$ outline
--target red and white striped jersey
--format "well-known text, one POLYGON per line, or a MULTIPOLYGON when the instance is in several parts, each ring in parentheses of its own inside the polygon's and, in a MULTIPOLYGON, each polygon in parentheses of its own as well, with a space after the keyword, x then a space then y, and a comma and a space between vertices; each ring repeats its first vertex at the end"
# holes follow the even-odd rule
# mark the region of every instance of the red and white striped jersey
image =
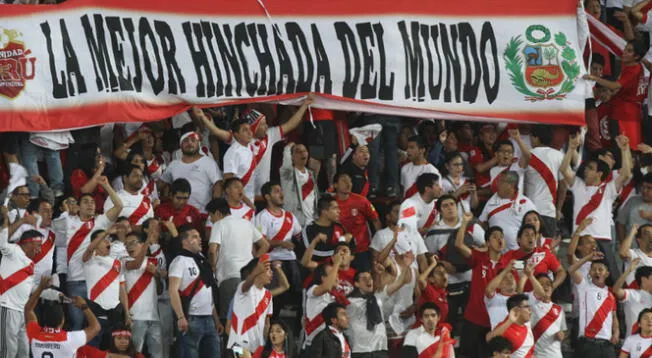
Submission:
POLYGON ((102 256, 94 255, 91 259, 84 263, 84 274, 86 283, 88 298, 96 303, 106 310, 114 309, 120 302, 120 285, 124 280, 124 276, 121 271, 121 265, 120 261, 110 256, 102 256))
MULTIPOLYGON (((139 193, 149 197, 151 201, 155 201, 155 200, 159 199, 158 192, 155 179, 146 177, 143 178, 141 189, 139 189, 139 193)), ((120 177, 115 178, 111 184, 115 191, 118 192, 124 189, 123 176, 118 176, 120 177)))
POLYGON ((65 223, 67 243, 67 259, 68 263, 67 282, 84 281, 84 272, 82 259, 83 255, 90 243, 90 237, 93 231, 100 230, 105 230, 113 223, 104 215, 100 215, 90 220, 84 222, 77 216, 66 216, 65 223))
MULTIPOLYGON (((119 215, 127 217, 132 225, 141 225, 145 220, 153 217, 154 213, 151 201, 148 195, 144 195, 140 192, 136 194, 132 194, 123 189, 117 192, 117 194, 120 198, 123 204, 123 208, 119 215)), ((105 213, 114 206, 114 205, 110 197, 105 200, 104 209, 105 213)))
POLYGON ((39 282, 42 275, 50 276, 53 272, 56 233, 48 228, 39 228, 38 230, 43 236, 40 253, 32 259, 35 264, 34 271, 34 278, 35 282, 39 282))
MULTIPOLYGON (((256 215, 254 221, 254 226, 271 242, 275 242, 290 241, 295 236, 302 232, 301 226, 297 218, 289 211, 282 210, 280 215, 275 215, 266 209, 256 215)), ((275 247, 270 253, 270 260, 296 260, 296 256, 295 251, 280 247, 275 247)))
POLYGON ((270 176, 272 159, 272 149, 274 145, 283 139, 284 135, 281 126, 274 126, 267 129, 265 137, 261 139, 253 139, 250 143, 250 147, 255 154, 257 163, 254 178, 255 181, 254 186, 255 193, 259 194, 263 184, 264 184, 270 180, 270 176))
POLYGON ((612 207, 614 202, 618 195, 616 188, 615 181, 612 180, 601 184, 597 186, 587 186, 582 179, 576 178, 571 188, 574 197, 573 212, 573 231, 586 218, 591 217, 594 221, 578 235, 591 235, 596 239, 607 240, 611 240, 611 227, 613 223, 612 207))
POLYGON ((558 150, 548 147, 537 147, 531 149, 531 158, 528 166, 525 171, 526 175, 525 182, 525 195, 536 203, 537 210, 542 216, 556 217, 556 205, 557 189, 559 178, 559 171, 564 155, 558 150))
POLYGON ((158 299, 156 287, 156 280, 153 274, 146 270, 148 263, 157 264, 157 258, 147 257, 142 263, 139 268, 131 270, 125 270, 124 274, 130 312, 133 320, 151 321, 155 321, 159 320, 158 309, 158 299))
MULTIPOLYGON (((471 183, 470 179, 462 176, 456 180, 456 179, 449 176, 445 176, 441 181, 442 193, 447 194, 451 194, 460 188, 467 183, 471 183)), ((459 202, 462 206, 464 212, 471 212, 471 193, 467 192, 466 194, 459 196, 459 202)))
POLYGON ((530 358, 534 357, 534 338, 530 322, 528 322, 523 325, 513 323, 504 331, 503 336, 512 343, 512 358, 530 358))
POLYGON ((36 320, 27 323, 26 327, 26 331, 33 357, 49 357, 54 358, 75 357, 78 349, 86 344, 86 334, 83 330, 69 332, 59 329, 54 329, 47 327, 41 327, 36 320))
POLYGON ((652 336, 648 337, 643 336, 640 334, 635 334, 627 337, 622 347, 621 346, 621 351, 629 356, 629 358, 647 358, 652 357, 652 336))
POLYGON ((418 177, 422 174, 427 173, 432 173, 437 174, 440 178, 440 185, 441 183, 441 175, 439 171, 436 167, 429 163, 424 164, 420 165, 416 165, 411 162, 409 162, 401 167, 400 183, 403 188, 404 198, 405 199, 409 198, 418 193, 418 190, 416 186, 416 181, 418 177))
POLYGON ((238 218, 242 218, 251 222, 255 215, 255 210, 246 205, 242 202, 241 202, 239 206, 236 207, 230 206, 230 211, 232 216, 238 218))
POLYGON ((622 301, 624 304, 626 336, 632 335, 637 330, 638 326, 637 322, 639 313, 644 309, 652 307, 652 294, 646 291, 639 289, 625 289, 625 296, 622 301))
POLYGON ((192 257, 179 255, 171 263, 169 268, 168 277, 173 277, 180 278, 180 296, 185 297, 191 297, 189 308, 189 315, 199 315, 208 316, 212 315, 213 307, 213 300, 211 287, 206 287, 203 282, 201 277, 199 268, 192 257))
POLYGON ((255 177, 256 159, 252 150, 249 146, 244 146, 234 140, 228 150, 227 150, 223 159, 224 168, 223 172, 232 174, 236 177, 240 178, 244 187, 244 195, 253 202, 255 195, 255 177))
MULTIPOLYGON (((408 332, 403 343, 404 346, 411 346, 416 348, 419 357, 433 357, 438 348, 441 343, 441 337, 438 335, 434 336, 424 330, 425 329, 422 325, 409 331, 408 332)), ((449 343, 443 348, 441 357, 446 358, 455 358, 454 348, 452 344, 449 343)))
POLYGON ((328 293, 326 293, 320 296, 315 296, 313 293, 317 285, 314 285, 306 291, 306 297, 304 306, 305 322, 304 327, 305 335, 303 349, 309 348, 315 336, 325 328, 325 324, 321 314, 324 308, 329 304, 335 301, 334 297, 328 293))
POLYGON ((589 277, 584 277, 579 284, 575 284, 578 294, 577 299, 579 303, 579 336, 588 338, 610 340, 612 335, 613 315, 616 309, 616 300, 613 294, 610 292, 608 287, 599 287, 594 284, 589 277))
POLYGON ((34 264, 32 260, 27 257, 22 249, 16 244, 8 243, 8 229, 6 227, 0 231, 0 252, 2 255, 2 259, 0 263, 0 306, 21 312, 23 312, 24 307, 28 300, 34 284, 33 276, 34 272, 34 264))
POLYGON ((241 291, 245 282, 241 282, 237 288, 233 300, 233 307, 232 314, 230 318, 231 328, 227 345, 229 349, 237 344, 254 352, 260 346, 264 345, 266 341, 264 331, 265 323, 267 317, 273 315, 273 305, 271 292, 264 287, 258 288, 253 284, 247 292, 241 291))
POLYGON ((522 222, 523 215, 532 210, 536 210, 536 206, 528 197, 518 194, 515 198, 507 199, 502 198, 495 193, 488 201, 478 219, 483 222, 488 222, 488 226, 498 226, 502 228, 506 245, 506 250, 513 250, 518 249, 517 238, 517 234, 522 222))
POLYGON ((556 339, 556 333, 567 330, 565 315, 562 307, 552 302, 544 302, 537 299, 533 293, 529 293, 531 312, 532 310, 531 323, 532 332, 536 343, 535 346, 534 356, 538 358, 562 358, 561 342, 556 339))
POLYGON ((434 200, 430 203, 425 203, 419 193, 418 193, 405 200, 401 203, 398 223, 399 227, 404 225, 410 228, 415 232, 418 232, 423 229, 426 230, 435 224, 438 213, 435 207, 436 200, 434 200))
POLYGON ((513 171, 517 172, 519 176, 519 180, 518 187, 519 193, 523 193, 524 187, 525 169, 520 167, 519 163, 515 157, 515 162, 508 166, 495 166, 490 169, 490 184, 489 186, 493 192, 497 191, 498 180, 501 174, 508 171, 513 171))
MULTIPOLYGON (((625 269, 626 270, 629 268, 631 261, 637 258, 641 260, 638 266, 652 266, 652 258, 646 253, 639 248, 633 248, 629 250, 630 259, 624 261, 625 269)), ((635 273, 636 269, 628 275, 626 279, 626 283, 627 287, 632 288, 636 288, 635 273)))

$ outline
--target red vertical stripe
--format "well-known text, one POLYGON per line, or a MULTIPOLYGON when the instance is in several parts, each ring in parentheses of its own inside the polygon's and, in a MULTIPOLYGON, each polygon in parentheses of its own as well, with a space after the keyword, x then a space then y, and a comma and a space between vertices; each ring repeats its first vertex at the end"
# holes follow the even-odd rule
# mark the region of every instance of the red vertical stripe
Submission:
POLYGON ((545 163, 534 154, 532 154, 529 164, 533 168, 540 174, 547 186, 552 197, 552 200, 554 204, 556 203, 557 189, 557 181, 554 176, 550 169, 545 163))
POLYGON ((88 234, 90 233, 94 226, 94 217, 90 221, 84 222, 71 238, 68 244, 67 251, 67 257, 69 262, 76 251, 80 246, 88 234))
POLYGON ((438 212, 437 211, 437 210, 433 208, 433 209, 430 213, 423 226, 422 225, 422 229, 427 228, 429 228, 434 222, 438 212))
POLYGON ((251 178, 253 174, 257 164, 255 156, 252 156, 252 157, 248 171, 245 174, 241 179, 243 186, 246 186, 251 178))

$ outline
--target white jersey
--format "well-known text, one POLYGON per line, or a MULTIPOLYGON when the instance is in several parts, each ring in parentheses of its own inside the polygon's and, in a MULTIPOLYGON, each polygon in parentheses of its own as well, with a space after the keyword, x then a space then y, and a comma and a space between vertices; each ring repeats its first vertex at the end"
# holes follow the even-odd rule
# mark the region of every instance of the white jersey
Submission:
MULTIPOLYGON (((351 347, 352 353, 368 353, 380 351, 387 351, 387 336, 385 324, 382 322, 378 324, 371 330, 367 330, 367 299, 360 297, 355 298, 349 298, 350 304, 346 307, 349 317, 350 326, 348 330, 351 341, 351 347)), ((382 303, 387 297, 387 293, 385 291, 374 294, 379 307, 382 307, 382 303)))
POLYGON ((156 285, 156 280, 153 274, 146 270, 148 263, 157 264, 157 258, 146 257, 139 268, 131 270, 124 270, 125 282, 130 314, 134 320, 145 321, 159 321, 158 306, 158 301, 156 285))
MULTIPOLYGON (((459 178, 457 181, 449 176, 445 176, 441 182, 442 189, 442 193, 447 194, 451 194, 460 188, 467 183, 471 183, 470 179, 463 177, 459 178)), ((461 205, 460 210, 462 212, 471 212, 471 193, 469 192, 462 195, 458 198, 459 205, 461 205)))
POLYGON ((495 193, 488 201, 479 217, 480 221, 488 223, 489 227, 496 226, 502 227, 506 244, 506 251, 518 249, 517 238, 518 231, 521 225, 523 217, 526 213, 532 210, 536 210, 535 204, 529 198, 519 194, 513 199, 503 199, 495 193))
MULTIPOLYGON (((148 197, 152 201, 159 199, 158 192, 155 179, 146 177, 143 177, 142 184, 138 192, 148 197)), ((115 178, 111 184, 115 191, 118 192, 124 189, 124 183, 123 178, 124 177, 120 176, 115 178)))
MULTIPOLYGON (((461 223, 459 220, 455 225, 451 226, 448 225, 442 220, 430 229, 425 239, 424 240, 429 252, 439 254, 444 254, 443 250, 456 250, 456 248, 447 246, 450 235, 460 227, 461 223)), ((485 230, 478 224, 472 224, 467 227, 467 232, 473 239, 473 245, 479 247, 483 246, 485 243, 485 230)), ((448 285, 466 282, 470 282, 472 277, 472 270, 470 269, 465 271, 449 274, 448 285)))
POLYGON ((612 212, 613 203, 619 195, 616 189, 615 181, 612 180, 597 186, 587 186, 581 178, 576 178, 571 188, 574 200, 573 209, 573 230, 575 230, 580 222, 585 218, 589 217, 593 218, 592 223, 578 235, 590 235, 599 240, 611 240, 612 212), (600 200, 591 200, 594 197, 600 200))
POLYGON ((212 315, 213 309, 213 300, 211 286, 205 286, 200 274, 200 270, 193 258, 179 255, 171 263, 169 268, 168 277, 180 278, 179 293, 181 297, 191 297, 188 314, 192 316, 208 316, 212 315))
MULTIPOLYGON (((150 197, 141 193, 132 194, 123 189, 116 193, 124 204, 119 216, 123 216, 128 218, 131 225, 141 225, 146 220, 154 216, 153 208, 150 197)), ((115 206, 109 196, 105 201, 104 208, 105 213, 115 206)))
POLYGON ((491 189, 498 185, 498 179, 501 174, 508 171, 512 171, 516 172, 519 176, 518 189, 519 193, 523 194, 524 187, 525 173, 525 169, 520 166, 518 161, 516 161, 508 166, 495 166, 490 169, 490 183, 489 185, 491 189))
POLYGON ((422 174, 427 173, 433 173, 438 175, 440 179, 440 185, 441 183, 441 175, 439 171, 436 167, 429 163, 424 164, 420 165, 416 165, 410 162, 401 167, 400 183, 403 188, 404 199, 408 198, 419 192, 416 186, 416 181, 418 177, 422 174))
POLYGON ((40 278, 45 275, 50 277, 53 273, 56 234, 48 228, 39 228, 38 230, 43 236, 41 246, 41 250, 37 256, 32 259, 35 264, 34 271, 34 282, 40 282, 40 278))
POLYGON ((86 344, 87 339, 86 334, 83 330, 69 332, 59 329, 55 329, 47 327, 41 327, 36 321, 32 321, 26 324, 26 330, 29 341, 32 354, 33 357, 62 358, 75 358, 78 349, 86 344))
POLYGON ((639 289, 625 289, 625 296, 622 301, 624 304, 626 336, 633 334, 636 330, 638 315, 643 309, 652 307, 652 294, 646 291, 639 289))
POLYGON ((626 338, 624 343, 621 348, 621 352, 627 354, 629 358, 646 358, 652 356, 652 337, 644 337, 640 334, 636 334, 630 336, 626 338))
MULTIPOLYGON (((413 329, 408 332, 403 343, 404 346, 411 346, 416 348, 418 356, 430 357, 434 356, 434 354, 438 349, 441 342, 441 336, 434 336, 426 332, 422 324, 421 326, 413 329)), ((447 344, 442 350, 442 357, 447 358, 455 358, 454 348, 452 344, 447 344)))
POLYGON ((256 158, 250 146, 244 146, 234 140, 226 152, 223 159, 224 169, 224 173, 230 173, 241 180, 244 187, 244 195, 253 202, 255 199, 255 180, 256 158))
POLYGON ((328 292, 320 296, 315 296, 313 293, 317 285, 314 285, 306 291, 305 297, 306 296, 304 308, 304 313, 306 322, 304 326, 305 336, 303 345, 303 349, 309 348, 315 336, 325 328, 325 324, 321 314, 324 308, 329 304, 336 301, 328 292))
MULTIPOLYGON (((281 210, 281 214, 277 216, 272 213, 266 208, 256 215, 254 222, 255 227, 271 242, 276 242, 291 241, 294 236, 301 234, 302 230, 297 218, 290 211, 281 210)), ((275 247, 270 253, 270 260, 292 261, 297 259, 294 250, 279 247, 275 247)))
POLYGON ((261 139, 253 139, 250 144, 252 150, 257 159, 257 163, 254 176, 255 180, 255 193, 259 195, 263 184, 269 181, 271 168, 270 168, 272 160, 272 149, 274 145, 283 139, 284 134, 280 126, 274 126, 267 129, 265 137, 261 139))
MULTIPOLYGON (((572 295, 573 299, 572 302, 572 311, 571 315, 573 318, 577 318, 579 314, 579 303, 578 296, 579 298, 579 293, 576 285, 572 285, 572 295)), ((590 279, 589 274, 591 263, 590 261, 579 267, 578 271, 585 280, 590 279)))
MULTIPOLYGON (((158 244, 153 244, 149 246, 150 252, 150 257, 156 259, 156 265, 159 270, 167 270, 168 266, 167 264, 167 260, 161 246, 158 244)), ((168 300, 169 296, 168 285, 167 280, 163 279, 159 281, 162 286, 162 293, 157 297, 161 300, 168 300)))
POLYGON ((241 202, 239 206, 234 207, 229 205, 231 216, 244 219, 251 222, 255 215, 255 210, 253 209, 241 202))
MULTIPOLYGON (((639 267, 644 266, 652 266, 652 257, 649 256, 639 248, 629 249, 630 259, 624 262, 626 271, 629 267, 632 260, 638 258, 642 261, 639 263, 639 267)), ((626 279, 626 283, 627 287, 632 287, 635 283, 635 270, 628 275, 626 279)))
POLYGON ((115 309, 120 303, 120 284, 124 282, 124 273, 123 275, 120 261, 109 256, 99 256, 95 255, 84 263, 84 273, 88 295, 88 298, 93 301, 106 310, 115 309))
POLYGON ((216 276, 218 283, 231 278, 240 278, 240 269, 253 259, 252 249, 255 243, 262 239, 263 236, 252 223, 244 219, 234 217, 230 215, 213 224, 209 244, 216 244, 220 245, 216 269, 216 276))
POLYGON ((188 180, 191 186, 192 190, 189 200, 189 204, 194 206, 202 213, 206 213, 205 207, 212 198, 213 192, 213 187, 215 183, 222 180, 222 173, 214 160, 207 156, 203 156, 191 163, 186 163, 181 160, 176 160, 171 162, 161 177, 162 182, 170 184, 175 180, 181 178, 188 180))
MULTIPOLYGON (((428 251, 423 239, 418 232, 413 231, 410 227, 405 226, 402 230, 398 232, 396 243, 390 253, 389 257, 392 258, 396 255, 411 252, 415 257, 424 254, 428 251)), ((376 232, 373 237, 370 248, 378 252, 380 252, 393 240, 394 232, 389 228, 385 228, 376 232)), ((410 267, 418 268, 417 261, 415 260, 410 267)))
POLYGON ((70 216, 66 217, 66 225, 67 251, 68 271, 67 282, 83 281, 84 277, 82 257, 89 245, 91 234, 95 231, 108 229, 113 223, 104 215, 100 215, 88 221, 83 221, 77 216, 70 216))
POLYGON ((549 358, 562 358, 561 341, 555 338, 558 332, 567 330, 565 315, 562 307, 552 302, 544 302, 537 299, 532 293, 528 293, 530 300, 530 305, 532 313, 531 318, 531 326, 536 344, 535 345, 534 357, 549 358))
POLYGON ((579 284, 574 284, 577 288, 579 305, 579 336, 584 337, 598 339, 610 340, 612 335, 613 315, 616 309, 616 302, 615 298, 608 287, 598 287, 588 278, 583 278, 579 284))
POLYGON ((0 287, 0 306, 21 312, 23 312, 24 307, 28 300, 35 283, 33 278, 34 274, 34 264, 32 260, 26 256, 23 250, 16 244, 8 243, 8 228, 3 228, 0 232, 0 252, 2 255, 2 259, 0 263, 0 276, 4 282, 0 287))
MULTIPOLYGON (((412 271, 412 277, 410 282, 404 285, 396 292, 385 300, 384 299, 382 308, 384 315, 387 319, 388 326, 391 327, 392 333, 394 338, 400 338, 404 336, 409 329, 413 326, 416 321, 415 316, 411 315, 407 317, 401 317, 401 313, 403 312, 412 306, 414 302, 414 291, 418 274, 418 268, 410 268, 412 271)), ((401 269, 393 259, 396 269, 396 274, 398 278, 401 274, 401 269)))
POLYGON ((557 190, 559 178, 559 170, 564 156, 560 151, 547 147, 537 147, 531 149, 532 157, 526 170, 525 191, 525 195, 536 203, 537 210, 541 215, 551 217, 556 217, 556 208, 555 204, 557 195, 557 190))
POLYGON ((272 295, 270 291, 263 287, 259 288, 254 285, 245 293, 242 289, 245 282, 241 282, 237 287, 233 300, 233 308, 231 317, 230 318, 231 328, 226 349, 230 349, 236 344, 251 351, 255 351, 259 347, 264 345, 266 340, 264 330, 266 319, 273 314, 273 308, 272 295))
POLYGON ((438 214, 435 205, 435 200, 429 203, 425 203, 421 197, 418 193, 405 200, 401 203, 398 224, 400 226, 407 226, 415 232, 419 232, 421 230, 427 230, 434 224, 438 214))
POLYGON ((505 330, 502 336, 508 339, 512 343, 513 349, 511 357, 514 358, 520 358, 533 357, 532 353, 534 350, 534 338, 530 322, 526 322, 524 325, 512 324, 505 330))
POLYGON ((509 313, 507 309, 507 301, 511 296, 504 295, 499 292, 495 292, 492 296, 488 297, 485 293, 484 298, 485 306, 487 310, 490 320, 491 329, 493 330, 497 326, 507 317, 509 313))

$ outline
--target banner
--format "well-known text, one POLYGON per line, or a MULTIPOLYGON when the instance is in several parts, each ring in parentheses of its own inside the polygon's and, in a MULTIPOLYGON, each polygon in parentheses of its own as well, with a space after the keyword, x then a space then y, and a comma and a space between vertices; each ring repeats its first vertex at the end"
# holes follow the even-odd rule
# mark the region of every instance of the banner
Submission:
POLYGON ((0 131, 37 131, 83 127, 105 123, 159 120, 188 109, 190 105, 213 106, 259 101, 297 103, 309 92, 319 93, 313 107, 417 117, 474 120, 503 120, 582 125, 584 121, 584 70, 577 40, 576 3, 565 0, 551 0, 546 2, 469 0, 457 1, 336 0, 309 2, 302 0, 173 1, 167 0, 69 0, 61 5, 0 5, 0 131))

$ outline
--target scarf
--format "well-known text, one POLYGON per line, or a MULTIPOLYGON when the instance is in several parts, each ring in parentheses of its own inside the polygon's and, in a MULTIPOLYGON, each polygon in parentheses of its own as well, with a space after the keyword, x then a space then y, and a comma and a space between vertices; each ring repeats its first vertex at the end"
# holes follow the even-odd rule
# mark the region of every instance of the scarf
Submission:
POLYGON ((366 300, 366 308, 367 330, 371 331, 375 329, 375 326, 383 322, 382 314, 376 298, 374 294, 370 293, 366 294, 361 292, 359 288, 355 288, 352 292, 349 297, 352 298, 362 298, 366 300))
POLYGON ((192 258, 194 260, 200 271, 200 276, 203 282, 205 287, 212 287, 215 283, 213 277, 213 272, 208 262, 204 256, 200 253, 196 254, 184 249, 182 249, 178 256, 184 256, 192 258))

